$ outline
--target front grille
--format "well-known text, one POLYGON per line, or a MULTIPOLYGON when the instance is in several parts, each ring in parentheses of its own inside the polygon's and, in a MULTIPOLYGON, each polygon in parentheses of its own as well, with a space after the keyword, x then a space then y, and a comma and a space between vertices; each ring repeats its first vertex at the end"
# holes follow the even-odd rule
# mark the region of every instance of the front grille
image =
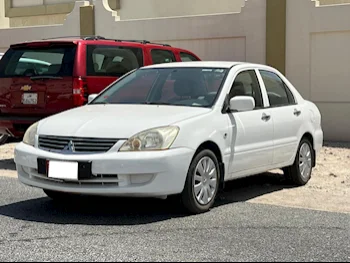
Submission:
POLYGON ((85 138, 69 137, 47 136, 39 136, 39 148, 45 150, 57 152, 86 153, 102 153, 107 152, 120 140, 116 139, 94 138, 85 138))

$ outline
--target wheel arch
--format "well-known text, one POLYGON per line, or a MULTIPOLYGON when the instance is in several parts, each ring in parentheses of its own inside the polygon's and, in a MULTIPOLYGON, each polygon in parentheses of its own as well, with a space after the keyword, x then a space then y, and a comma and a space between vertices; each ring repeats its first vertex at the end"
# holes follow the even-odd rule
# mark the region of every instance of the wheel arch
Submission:
POLYGON ((302 140, 305 139, 309 140, 309 142, 310 142, 312 146, 313 155, 312 162, 314 168, 316 165, 316 156, 315 147, 315 143, 313 135, 309 132, 305 132, 301 138, 300 144, 302 140))
POLYGON ((208 140, 199 145, 195 153, 193 158, 199 153, 203 150, 210 150, 214 153, 217 158, 219 163, 220 175, 220 188, 222 188, 224 187, 225 177, 225 166, 223 160, 223 156, 219 146, 218 145, 218 144, 210 140, 208 140))

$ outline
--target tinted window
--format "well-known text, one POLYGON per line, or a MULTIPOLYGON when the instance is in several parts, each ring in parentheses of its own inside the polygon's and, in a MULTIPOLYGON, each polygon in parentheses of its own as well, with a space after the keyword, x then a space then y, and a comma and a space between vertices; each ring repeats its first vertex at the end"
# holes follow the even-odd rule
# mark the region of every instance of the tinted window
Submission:
POLYGON ((184 63, 185 62, 195 61, 199 61, 199 60, 190 54, 182 52, 180 53, 181 59, 184 63))
POLYGON ((290 92, 289 96, 286 89, 286 86, 280 77, 274 73, 266 71, 260 71, 262 77, 266 88, 271 108, 272 107, 289 105, 294 103, 293 95, 290 92), (289 100, 293 99, 293 101, 289 100))
POLYGON ((287 86, 288 85, 284 84, 285 90, 286 90, 289 102, 289 104, 295 104, 296 102, 294 96, 291 91, 287 86))
POLYGON ((74 64, 76 48, 75 47, 60 47, 40 49, 9 49, 1 61, 0 66, 0 77, 5 77, 37 76, 45 75, 56 76, 72 76, 74 64))
POLYGON ((174 55, 171 51, 165 50, 157 50, 155 49, 151 51, 151 53, 153 64, 160 64, 167 63, 176 62, 175 56, 174 55))
POLYGON ((234 82, 230 92, 230 99, 236 96, 250 96, 254 98, 255 102, 256 108, 262 108, 263 106, 263 102, 261 90, 257 76, 254 70, 249 70, 251 71, 246 71, 239 73, 234 82))
POLYGON ((134 72, 117 82, 97 98, 94 103, 98 104, 102 103, 113 104, 158 104, 201 107, 209 107, 213 105, 217 96, 219 93, 226 77, 227 69, 211 68, 165 68, 161 69, 141 69, 134 72), (217 73, 216 80, 220 83, 219 88, 209 90, 208 88, 210 85, 207 80, 207 73, 217 73))
POLYGON ((141 48, 127 47, 106 46, 89 45, 87 48, 87 76, 107 76, 120 77, 130 71, 143 66, 143 52, 141 48))

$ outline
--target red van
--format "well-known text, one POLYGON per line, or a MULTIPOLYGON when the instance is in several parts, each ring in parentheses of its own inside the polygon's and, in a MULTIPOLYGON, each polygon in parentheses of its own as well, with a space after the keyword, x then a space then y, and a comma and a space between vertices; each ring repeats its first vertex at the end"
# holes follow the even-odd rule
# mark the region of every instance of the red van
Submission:
POLYGON ((172 47, 165 44, 152 43, 148 41, 110 39, 95 37, 68 37, 27 42, 12 45, 4 55, 0 62, 0 145, 6 142, 8 137, 22 137, 29 126, 38 120, 66 110, 84 105, 87 101, 88 96, 99 92, 123 75, 132 70, 147 65, 187 61, 200 61, 199 57, 187 50, 172 47))

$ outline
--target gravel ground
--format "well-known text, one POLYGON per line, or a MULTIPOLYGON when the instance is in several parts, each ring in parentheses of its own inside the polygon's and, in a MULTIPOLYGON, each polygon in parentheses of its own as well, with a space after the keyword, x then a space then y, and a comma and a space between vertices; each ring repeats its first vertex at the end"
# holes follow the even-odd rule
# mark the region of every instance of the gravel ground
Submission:
MULTIPOLYGON (((246 179, 229 182, 227 191, 234 191, 238 193, 235 198, 255 203, 278 205, 282 206, 306 208, 310 209, 334 212, 350 213, 350 143, 326 143, 319 156, 317 166, 314 170, 312 179, 306 187, 295 188, 291 188, 285 183, 283 175, 278 171, 274 171, 265 175, 261 175, 246 179)), ((0 176, 16 177, 15 166, 13 162, 13 153, 16 141, 0 147, 0 176)), ((223 201, 228 198, 224 193, 220 198, 223 201)))
POLYGON ((304 187, 296 188, 286 188, 279 191, 268 194, 252 199, 252 202, 281 205, 291 207, 297 207, 321 210, 325 211, 350 213, 350 143, 325 143, 325 144, 318 158, 316 167, 313 172, 313 176, 309 183, 304 187))

